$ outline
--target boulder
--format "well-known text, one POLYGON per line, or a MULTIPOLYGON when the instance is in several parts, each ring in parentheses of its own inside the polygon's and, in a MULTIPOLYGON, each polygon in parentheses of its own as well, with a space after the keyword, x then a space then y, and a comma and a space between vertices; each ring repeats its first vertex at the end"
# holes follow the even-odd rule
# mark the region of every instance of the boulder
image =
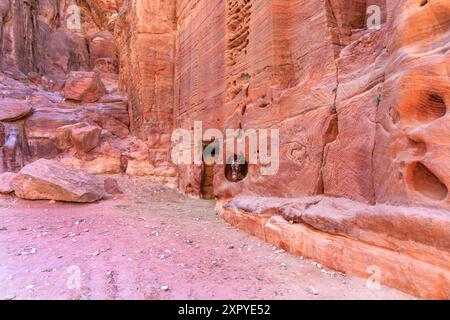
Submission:
POLYGON ((73 147, 72 138, 72 130, 75 129, 85 127, 89 125, 85 123, 75 123, 77 124, 67 125, 63 126, 56 129, 55 143, 58 149, 64 151, 69 149, 73 147))
POLYGON ((29 72, 28 75, 28 81, 33 84, 38 85, 40 85, 42 82, 42 80, 40 76, 37 72, 29 72))
POLYGON ((31 106, 27 101, 23 101, 12 99, 0 99, 0 121, 13 121, 18 120, 27 116, 32 113, 33 110, 31 106))
POLYGON ((98 201, 104 197, 105 193, 103 180, 91 174, 64 165, 56 161, 44 159, 40 159, 24 167, 13 181, 14 190, 17 196, 24 199, 35 200, 53 200, 69 202, 86 203, 98 201))
POLYGON ((0 165, 0 169, 11 172, 16 172, 22 168, 23 164, 27 161, 28 157, 28 147, 27 143, 26 138, 23 131, 22 126, 14 123, 4 123, 2 127, 4 128, 4 138, 3 145, 1 149, 2 162, 0 165))
POLYGON ((103 31, 94 35, 89 43, 91 64, 98 72, 114 73, 118 73, 118 68, 117 49, 114 42, 114 38, 112 34, 107 31, 103 31))
POLYGON ((95 126, 86 126, 84 127, 76 128, 72 129, 72 133, 71 138, 72 138, 72 142, 76 149, 79 153, 83 154, 87 153, 97 147, 100 141, 101 129, 95 126))
POLYGON ((9 194, 13 192, 14 192, 13 181, 14 179, 17 175, 17 173, 7 172, 0 174, 0 193, 3 194, 9 194))
POLYGON ((100 97, 106 94, 106 89, 99 76, 96 72, 92 72, 74 71, 69 74, 69 78, 66 82, 64 89, 65 98, 68 100, 72 100, 80 102, 84 102, 89 103, 98 101, 100 97))
POLYGON ((110 178, 105 178, 104 183, 105 190, 107 194, 114 195, 123 194, 122 190, 120 188, 118 183, 116 179, 110 178))

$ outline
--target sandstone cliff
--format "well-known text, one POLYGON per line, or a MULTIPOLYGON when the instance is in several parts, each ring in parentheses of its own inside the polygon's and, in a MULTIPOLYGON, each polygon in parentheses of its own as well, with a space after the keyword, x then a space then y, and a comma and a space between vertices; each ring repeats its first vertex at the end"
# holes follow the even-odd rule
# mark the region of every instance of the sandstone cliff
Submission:
POLYGON ((1 103, 4 110, 0 131, 3 171, 17 171, 32 159, 43 157, 54 158, 95 173, 124 172, 134 175, 152 175, 177 184, 180 189, 195 196, 216 197, 224 207, 221 214, 227 221, 290 251, 320 260, 336 269, 361 275, 377 254, 384 257, 380 263, 390 273, 385 283, 424 297, 444 297, 450 294, 448 234, 442 231, 448 227, 450 203, 450 120, 449 116, 450 92, 450 4, 448 0, 207 0, 2 0, 0 7, 0 31, 1 103), (247 164, 240 180, 230 179, 227 166, 198 164, 174 166, 170 158, 172 132, 178 128, 194 131, 194 121, 201 121, 204 129, 280 129, 280 164, 276 175, 264 176, 260 174, 261 165, 247 164), (73 126, 78 127, 100 127, 102 133, 98 143, 81 152, 73 146, 73 126), (406 260, 413 276, 423 279, 420 285, 432 288, 425 292, 405 278, 397 279, 401 271, 395 263, 406 260), (71 7, 80 11, 80 28, 67 23, 73 14, 71 7), (370 25, 377 9, 380 15, 376 25, 370 25), (428 226, 426 240, 420 233, 423 224, 428 226), (86 79, 80 71, 95 73, 86 79), (413 207, 411 218, 403 211, 413 207), (354 265, 341 257, 348 254, 354 265), (336 250, 342 253, 339 259, 333 255, 336 250), (314 208, 327 214, 323 217, 314 208))

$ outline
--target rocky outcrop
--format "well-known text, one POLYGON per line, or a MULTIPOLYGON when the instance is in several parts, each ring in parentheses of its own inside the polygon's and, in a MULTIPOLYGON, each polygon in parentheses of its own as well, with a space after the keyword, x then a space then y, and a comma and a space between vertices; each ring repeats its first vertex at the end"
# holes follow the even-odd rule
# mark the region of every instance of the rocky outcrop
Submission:
POLYGON ((113 196, 116 195, 123 194, 123 193, 118 184, 117 180, 116 180, 112 178, 105 178, 104 181, 105 192, 109 195, 113 196))
POLYGON ((115 44, 113 35, 109 32, 103 31, 92 36, 92 38, 89 43, 90 61, 91 64, 97 72, 111 73, 118 73, 118 60, 117 49, 115 44))
POLYGON ((61 164, 51 160, 41 159, 24 167, 13 181, 14 191, 17 196, 24 199, 35 200, 52 200, 83 203, 94 202, 102 199, 105 194, 103 180, 91 174, 86 173, 61 164))
POLYGON ((94 72, 82 72, 78 71, 76 72, 71 72, 66 82, 64 90, 64 94, 66 99, 81 102, 90 103, 98 101, 102 96, 106 94, 106 90, 98 74, 94 72))
MULTIPOLYGON (((425 298, 448 296, 448 220, 450 206, 449 127, 450 82, 448 77, 450 26, 450 3, 445 0, 422 1, 416 0, 269 0, 177 0, 160 1, 76 0, 83 18, 79 31, 67 28, 68 8, 76 1, 8 0, 0 4, 1 100, 15 107, 3 110, 5 123, 0 125, 0 154, 4 171, 17 171, 31 160, 46 157, 92 173, 126 173, 132 175, 149 175, 178 186, 187 193, 205 198, 232 199, 221 214, 227 221, 289 251, 313 258, 330 267, 362 276, 367 268, 378 263, 384 274, 384 283, 425 298), (170 160, 172 131, 179 128, 194 132, 194 121, 201 121, 203 133, 210 128, 223 133, 228 129, 279 129, 280 141, 279 168, 274 175, 261 175, 262 164, 251 164, 248 150, 239 155, 246 161, 229 165, 200 163, 175 166, 170 160), (59 92, 64 85, 66 101, 59 92), (411 272, 405 276, 399 265, 411 272), (250 203, 241 196, 252 196, 250 203)), ((211 137, 202 142, 204 147, 215 139, 211 137)))
POLYGON ((319 197, 297 199, 261 198, 244 197, 234 199, 224 205, 220 215, 228 222, 276 246, 294 254, 318 261, 326 267, 366 278, 370 276, 374 269, 379 271, 379 278, 382 284, 400 289, 425 299, 447 299, 450 293, 450 271, 448 267, 450 247, 450 217, 447 213, 438 210, 418 208, 406 208, 390 206, 370 206, 348 200, 319 197))
POLYGON ((130 127, 133 134, 147 142, 154 161, 167 165, 170 159, 170 140, 173 127, 174 81, 175 30, 176 28, 175 1, 127 1, 121 9, 116 24, 115 34, 117 46, 119 49, 120 80, 120 87, 127 93, 130 104, 130 127))
POLYGON ((86 154, 98 146, 99 142, 100 142, 101 130, 100 128, 93 126, 85 126, 81 127, 72 129, 71 134, 71 139, 75 148, 78 152, 86 154))
MULTIPOLYGON (((274 202, 273 196, 295 201, 302 208, 289 224, 288 220, 292 212, 284 214, 278 200, 262 214, 255 212, 258 208, 224 209, 223 216, 229 222, 290 251, 315 259, 327 266, 362 276, 371 265, 378 265, 386 274, 385 283, 422 297, 449 297, 448 249, 441 246, 450 236, 441 232, 450 208, 448 157, 449 126, 448 111, 448 40, 450 36, 450 4, 446 1, 355 0, 305 1, 193 1, 178 1, 175 70, 175 127, 194 131, 194 121, 202 121, 203 132, 214 128, 225 133, 225 129, 280 129, 280 167, 275 175, 263 176, 260 171, 261 164, 246 165, 244 179, 229 179, 227 165, 215 164, 213 178, 208 164, 179 165, 179 187, 196 197, 207 189, 220 199, 257 195, 253 202, 274 202), (315 217, 309 216, 308 204, 299 204, 304 199, 324 196, 345 198, 357 201, 345 207, 338 201, 333 204, 318 206, 315 217), (398 261, 405 261, 410 274, 406 275, 397 266, 398 261)), ((248 162, 250 153, 243 154, 248 162)))
MULTIPOLYGON (((375 204, 413 205, 449 209, 447 162, 442 157, 446 145, 437 135, 448 131, 447 75, 445 67, 448 62, 447 50, 449 33, 448 22, 443 15, 434 16, 433 12, 448 12, 449 6, 443 1, 427 2, 422 5, 416 1, 270 1, 271 5, 257 1, 215 1, 214 5, 186 0, 179 3, 175 70, 175 127, 193 130, 193 121, 202 121, 203 131, 215 127, 225 133, 225 129, 280 129, 280 166, 276 175, 262 177, 259 165, 249 166, 247 177, 238 182, 227 181, 225 166, 216 165, 214 179, 214 194, 220 198, 243 194, 256 194, 263 196, 298 197, 324 194, 375 204), (378 25, 371 25, 374 13, 379 13, 378 25), (424 27, 416 31, 412 26, 418 22, 424 27), (377 11, 367 10, 376 5, 377 11), (425 70, 434 70, 426 76, 425 70), (420 90, 413 83, 419 84, 420 90)), ((184 166, 179 167, 181 188, 199 195, 202 188, 202 165, 184 166)))
POLYGON ((3 194, 9 194, 13 192, 14 192, 13 181, 16 178, 17 174, 15 173, 10 172, 0 173, 0 193, 3 194))
POLYGON ((0 102, 0 121, 13 121, 18 120, 27 116, 32 113, 33 110, 29 102, 25 101, 19 101, 12 99, 2 99, 0 102))
POLYGON ((3 2, 0 11, 1 29, 0 38, 1 64, 3 68, 12 67, 20 70, 25 73, 34 71, 48 75, 53 78, 64 78, 69 71, 89 67, 89 55, 84 36, 68 28, 67 21, 70 6, 75 2, 71 0, 58 1, 36 0, 29 1, 9 0, 3 2))
POLYGON ((48 91, 41 85, 35 85, 25 80, 17 81, 0 74, 0 96, 6 98, 0 99, 3 103, 10 102, 15 106, 25 105, 33 108, 34 112, 14 121, 0 122, 0 172, 7 171, 18 172, 24 165, 40 158, 57 159, 76 168, 96 174, 106 173, 110 174, 126 172, 128 162, 140 161, 142 168, 154 168, 148 148, 144 142, 130 136, 129 126, 128 103, 126 96, 118 92, 107 94, 96 103, 83 103, 66 101, 61 93, 48 91), (81 127, 91 127, 93 135, 81 132, 77 137, 77 149, 73 143, 72 130, 81 127))

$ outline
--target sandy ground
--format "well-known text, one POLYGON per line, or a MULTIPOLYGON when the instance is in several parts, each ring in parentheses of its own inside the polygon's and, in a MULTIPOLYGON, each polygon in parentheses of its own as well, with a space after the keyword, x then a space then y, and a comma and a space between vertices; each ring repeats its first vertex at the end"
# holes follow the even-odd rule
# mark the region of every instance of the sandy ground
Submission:
POLYGON ((193 199, 143 178, 120 178, 121 187, 128 192, 124 197, 87 205, 20 200, 10 196, 0 196, 0 299, 408 299, 412 298, 394 289, 386 288, 372 290, 367 287, 365 280, 321 269, 312 262, 277 250, 271 246, 228 225, 217 216, 214 210, 214 202, 193 199))

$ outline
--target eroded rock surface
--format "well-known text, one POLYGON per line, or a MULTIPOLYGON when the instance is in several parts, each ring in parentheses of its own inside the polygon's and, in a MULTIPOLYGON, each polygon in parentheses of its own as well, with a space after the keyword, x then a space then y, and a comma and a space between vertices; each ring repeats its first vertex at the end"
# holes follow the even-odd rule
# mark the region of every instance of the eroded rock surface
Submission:
POLYGON ((369 272, 368 267, 376 267, 383 275, 381 279, 382 283, 426 299, 435 298, 446 299, 450 293, 450 271, 447 266, 450 259, 450 215, 439 210, 419 208, 406 208, 391 206, 370 206, 349 200, 323 197, 315 197, 296 199, 238 197, 224 204, 221 216, 230 223, 289 252, 318 261, 324 266, 347 273, 356 274, 363 277, 369 272))
POLYGON ((5 172, 0 174, 0 193, 4 194, 8 194, 14 192, 13 181, 17 175, 16 173, 9 172, 5 172))
POLYGON ((157 178, 197 197, 232 200, 222 215, 227 221, 292 252, 315 258, 334 268, 363 276, 366 269, 380 260, 388 284, 419 296, 444 298, 448 291, 448 220, 450 205, 449 119, 450 83, 448 74, 450 33, 450 3, 446 0, 423 1, 419 0, 269 0, 196 0, 138 1, 134 0, 30 1, 7 0, 0 5, 0 106, 11 103, 11 108, 0 108, 0 171, 17 171, 31 161, 44 157, 93 173, 123 173, 157 178), (179 128, 194 132, 194 121, 201 121, 203 130, 216 129, 223 133, 228 129, 278 129, 280 133, 279 169, 274 175, 261 175, 261 164, 248 164, 250 152, 243 152, 247 167, 197 164, 175 166, 170 159, 172 131, 179 128), (66 23, 76 2, 82 17, 79 29, 66 23), (406 276, 399 266, 404 264, 412 272, 406 276), (249 204, 242 196, 253 197, 249 204))
POLYGON ((100 142, 101 130, 100 128, 93 126, 84 126, 86 127, 75 128, 71 130, 71 139, 74 145, 76 150, 81 153, 87 153, 98 146, 99 142, 100 142))
POLYGON ((88 173, 63 165, 59 162, 51 160, 41 159, 23 167, 13 182, 15 194, 20 198, 32 200, 52 200, 83 203, 95 202, 103 198, 105 191, 102 179, 88 173))
POLYGON ((106 92, 105 87, 100 78, 98 74, 94 72, 71 72, 66 82, 64 90, 64 94, 66 99, 81 102, 90 103, 98 101, 106 92))
POLYGON ((18 101, 14 99, 0 99, 0 121, 13 121, 18 120, 27 116, 32 113, 33 109, 28 101, 18 101))

